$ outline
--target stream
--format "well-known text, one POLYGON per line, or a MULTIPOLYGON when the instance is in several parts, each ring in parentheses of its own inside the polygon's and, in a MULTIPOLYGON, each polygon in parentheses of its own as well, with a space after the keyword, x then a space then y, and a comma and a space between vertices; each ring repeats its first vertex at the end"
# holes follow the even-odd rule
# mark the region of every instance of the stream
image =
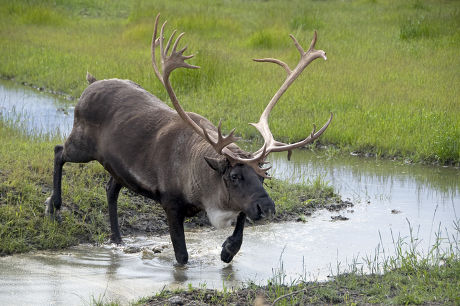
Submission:
MULTIPOLYGON (((309 182, 319 178, 331 185, 343 198, 354 202, 354 207, 338 212, 318 211, 304 221, 250 226, 245 229, 244 241, 240 251, 231 264, 220 262, 221 245, 233 229, 190 229, 185 232, 190 262, 184 267, 176 266, 169 235, 125 237, 123 246, 108 244, 99 246, 81 245, 61 251, 49 251, 7 256, 0 259, 0 304, 22 304, 76 305, 88 304, 93 300, 118 301, 124 304, 142 297, 155 294, 165 288, 186 288, 190 284, 195 287, 218 288, 230 288, 243 285, 247 280, 262 284, 274 276, 288 283, 294 279, 315 280, 326 280, 332 275, 345 270, 353 263, 362 266, 365 271, 370 271, 365 259, 393 255, 395 246, 394 240, 410 241, 409 236, 415 237, 420 249, 426 252, 434 242, 438 233, 455 233, 455 224, 459 225, 460 201, 460 172, 459 168, 421 165, 353 156, 331 155, 322 151, 295 150, 289 163, 284 154, 274 154, 270 157, 273 168, 271 176, 291 182, 309 182), (331 218, 339 215, 346 217, 347 221, 335 221, 331 218)), ((51 133, 63 136, 68 135, 72 126, 73 102, 63 101, 58 97, 0 80, 0 118, 29 133, 42 135, 51 133)))

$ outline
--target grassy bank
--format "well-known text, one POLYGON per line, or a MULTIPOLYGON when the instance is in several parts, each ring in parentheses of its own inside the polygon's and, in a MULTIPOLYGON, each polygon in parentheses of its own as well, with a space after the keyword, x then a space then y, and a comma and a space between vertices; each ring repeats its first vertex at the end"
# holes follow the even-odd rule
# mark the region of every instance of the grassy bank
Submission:
MULTIPOLYGON (((460 276, 459 239, 460 229, 458 220, 452 232, 436 233, 436 242, 426 250, 422 249, 419 239, 412 233, 410 237, 395 239, 393 244, 394 250, 384 250, 380 245, 376 249, 375 254, 353 259, 353 263, 343 270, 331 271, 331 280, 324 282, 309 281, 302 277, 290 281, 284 272, 282 262, 279 269, 274 271, 273 277, 264 285, 249 282, 245 287, 238 289, 225 288, 220 291, 208 289, 204 285, 200 288, 192 288, 173 291, 165 290, 152 297, 145 298, 132 304, 135 305, 168 305, 173 301, 180 301, 185 305, 290 305, 335 304, 355 305, 370 304, 388 304, 405 305, 409 304, 450 305, 458 305, 460 301, 460 276)), ((103 300, 95 303, 104 304, 103 300)), ((112 302, 113 306, 118 302, 112 302)))
POLYGON ((246 123, 256 122, 265 105, 283 81, 284 73, 279 67, 251 62, 251 58, 276 57, 287 61, 292 67, 299 57, 287 34, 292 33, 306 46, 310 40, 314 29, 318 29, 319 39, 317 47, 328 52, 328 61, 315 61, 286 94, 271 116, 271 126, 276 137, 288 141, 298 140, 309 132, 311 125, 325 122, 331 110, 336 115, 332 125, 321 139, 322 143, 333 144, 346 151, 370 152, 379 156, 402 157, 414 160, 452 164, 460 164, 460 59, 458 55, 460 44, 460 3, 456 1, 413 0, 409 1, 384 0, 334 1, 194 1, 188 4, 181 1, 100 1, 24 1, 4 2, 0 3, 0 75, 78 97, 86 85, 84 79, 87 69, 99 79, 115 77, 132 79, 167 102, 166 93, 154 76, 150 63, 149 47, 154 17, 158 11, 169 21, 167 32, 175 28, 187 32, 184 42, 196 56, 190 63, 202 66, 200 71, 174 71, 173 83, 185 108, 204 115, 216 124, 221 117, 226 130, 234 127, 245 137, 257 137, 256 131, 246 123))
MULTIPOLYGON (((449 257, 441 266, 426 265, 422 263, 415 263, 410 267, 399 268, 389 271, 384 274, 376 274, 368 275, 357 273, 339 275, 332 281, 323 283, 319 282, 306 282, 300 281, 289 286, 284 286, 274 282, 269 282, 266 286, 250 285, 246 288, 228 292, 205 289, 191 289, 187 291, 164 291, 156 296, 138 301, 133 305, 169 305, 173 298, 182 300, 184 305, 255 305, 259 306, 270 305, 294 305, 327 304, 343 304, 347 305, 380 304, 412 305, 417 304, 444 305, 454 305, 460 303, 460 298, 458 293, 460 266, 459 258, 449 257)), ((117 305, 116 301, 111 305, 117 305)))
MULTIPOLYGON (((52 192, 53 152, 54 145, 60 143, 61 139, 46 139, 42 137, 29 137, 16 130, 12 129, 0 120, 0 187, 0 255, 4 255, 43 249, 58 249, 84 242, 101 243, 107 240, 110 233, 105 188, 105 184, 108 180, 108 173, 97 162, 86 164, 65 164, 62 185, 63 196, 62 219, 60 223, 51 220, 44 215, 44 201, 52 192)), ((310 185, 293 185, 274 180, 267 183, 266 189, 277 204, 278 213, 275 221, 301 220, 315 210, 323 208, 333 209, 346 207, 349 203, 343 203, 330 186, 318 179, 310 185)), ((160 205, 123 189, 118 200, 120 226, 123 234, 165 234, 168 229, 165 214, 160 205)), ((206 216, 202 215, 188 220, 189 225, 202 226, 209 226, 206 216)))

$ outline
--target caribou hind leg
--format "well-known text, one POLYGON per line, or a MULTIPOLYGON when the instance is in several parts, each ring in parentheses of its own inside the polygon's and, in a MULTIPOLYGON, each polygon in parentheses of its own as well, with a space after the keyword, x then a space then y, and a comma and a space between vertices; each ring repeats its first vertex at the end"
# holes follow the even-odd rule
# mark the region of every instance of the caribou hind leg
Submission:
POLYGON ((241 246, 243 238, 243 232, 245 224, 246 214, 241 211, 237 218, 237 220, 233 234, 226 239, 222 246, 221 256, 221 260, 225 262, 225 263, 229 263, 237 253, 241 246))
POLYGON ((56 211, 60 209, 62 203, 61 194, 62 169, 65 162, 62 157, 63 149, 63 145, 57 145, 54 149, 54 160, 53 183, 53 189, 52 194, 45 202, 46 207, 45 214, 52 217, 56 217, 56 211))
POLYGON ((162 204, 166 211, 169 228, 170 235, 174 250, 177 262, 181 265, 185 265, 188 261, 188 254, 186 246, 184 230, 184 222, 185 216, 183 212, 179 207, 177 200, 172 199, 167 201, 162 200, 162 204))
POLYGON ((122 185, 117 182, 112 176, 106 186, 106 191, 109 210, 110 223, 111 229, 111 240, 113 243, 120 244, 122 243, 121 235, 120 235, 118 219, 117 210, 117 202, 119 193, 122 187, 122 185))
POLYGON ((55 146, 54 151, 54 159, 53 182, 53 188, 52 195, 46 199, 45 204, 46 205, 45 214, 53 218, 56 218, 57 212, 60 210, 62 202, 61 194, 62 172, 63 167, 66 162, 86 163, 94 159, 89 152, 84 150, 85 146, 80 145, 85 143, 84 137, 80 136, 78 132, 76 132, 74 127, 65 144, 55 146), (78 145, 74 145, 75 140, 78 145))

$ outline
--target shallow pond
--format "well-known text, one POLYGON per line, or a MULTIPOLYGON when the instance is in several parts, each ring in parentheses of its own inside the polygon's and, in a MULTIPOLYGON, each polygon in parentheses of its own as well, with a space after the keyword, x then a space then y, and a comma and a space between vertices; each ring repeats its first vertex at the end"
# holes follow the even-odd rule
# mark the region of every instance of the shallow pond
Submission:
POLYGON ((39 135, 48 134, 64 136, 68 135, 72 129, 73 121, 73 105, 76 101, 71 102, 61 97, 27 87, 15 84, 10 81, 0 80, 0 119, 10 123, 30 134, 39 135))
MULTIPOLYGON (((450 233, 455 232, 453 224, 459 222, 460 198, 460 169, 406 164, 391 161, 351 156, 329 156, 322 152, 301 151, 297 149, 288 163, 284 154, 271 156, 272 176, 293 182, 312 181, 319 177, 328 182, 345 198, 349 198, 356 206, 340 212, 321 211, 306 219, 305 223, 297 222, 246 227, 242 249, 231 264, 225 264, 219 260, 220 246, 233 229, 217 230, 188 230, 186 234, 190 263, 185 267, 176 267, 173 252, 168 236, 126 237, 124 246, 107 245, 99 246, 82 245, 60 252, 43 252, 11 256, 0 258, 0 299, 7 304, 73 304, 88 303, 92 298, 125 302, 155 293, 166 287, 205 286, 210 289, 236 286, 250 280, 262 283, 282 270, 287 282, 296 278, 325 280, 330 275, 347 268, 348 264, 365 262, 364 258, 379 254, 380 258, 393 253, 393 240, 402 237, 408 240, 411 228, 421 250, 426 251, 434 241, 439 228, 450 233), (346 221, 331 221, 338 214, 349 219, 346 221), (156 254, 152 249, 162 251, 156 254)), ((65 134, 70 130, 72 116, 63 114, 58 110, 69 104, 48 95, 22 87, 13 86, 0 85, 0 108, 2 116, 30 131, 36 131, 39 126, 41 133, 59 128, 60 133, 65 134), (55 120, 28 110, 44 104, 55 120), (55 121, 56 125, 47 130, 47 125, 31 123, 35 117, 47 118, 45 122, 55 121)))

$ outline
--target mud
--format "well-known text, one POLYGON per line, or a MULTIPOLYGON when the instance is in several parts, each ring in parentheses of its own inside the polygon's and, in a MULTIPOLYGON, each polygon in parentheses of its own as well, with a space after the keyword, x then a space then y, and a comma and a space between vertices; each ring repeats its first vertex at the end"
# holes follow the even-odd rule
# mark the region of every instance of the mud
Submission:
MULTIPOLYGON (((155 234, 156 235, 163 235, 168 233, 168 225, 165 213, 160 204, 152 200, 136 194, 123 188, 122 192, 128 195, 131 201, 136 206, 131 209, 124 209, 119 211, 119 223, 122 236, 130 236, 155 234)), ((297 198, 298 202, 292 207, 280 211, 276 213, 273 219, 269 220, 268 219, 255 222, 246 221, 247 224, 260 225, 272 222, 276 223, 283 222, 305 222, 300 216, 310 216, 315 212, 321 209, 325 209, 329 211, 339 211, 353 206, 352 202, 340 200, 336 197, 329 199, 317 199, 307 205, 305 197, 301 196, 297 198)), ((189 230, 212 227, 205 212, 202 211, 195 216, 185 220, 184 227, 189 230)), ((63 205, 63 210, 67 210, 77 215, 83 215, 76 205, 67 205, 63 205)), ((89 242, 84 240, 81 242, 89 242)))

